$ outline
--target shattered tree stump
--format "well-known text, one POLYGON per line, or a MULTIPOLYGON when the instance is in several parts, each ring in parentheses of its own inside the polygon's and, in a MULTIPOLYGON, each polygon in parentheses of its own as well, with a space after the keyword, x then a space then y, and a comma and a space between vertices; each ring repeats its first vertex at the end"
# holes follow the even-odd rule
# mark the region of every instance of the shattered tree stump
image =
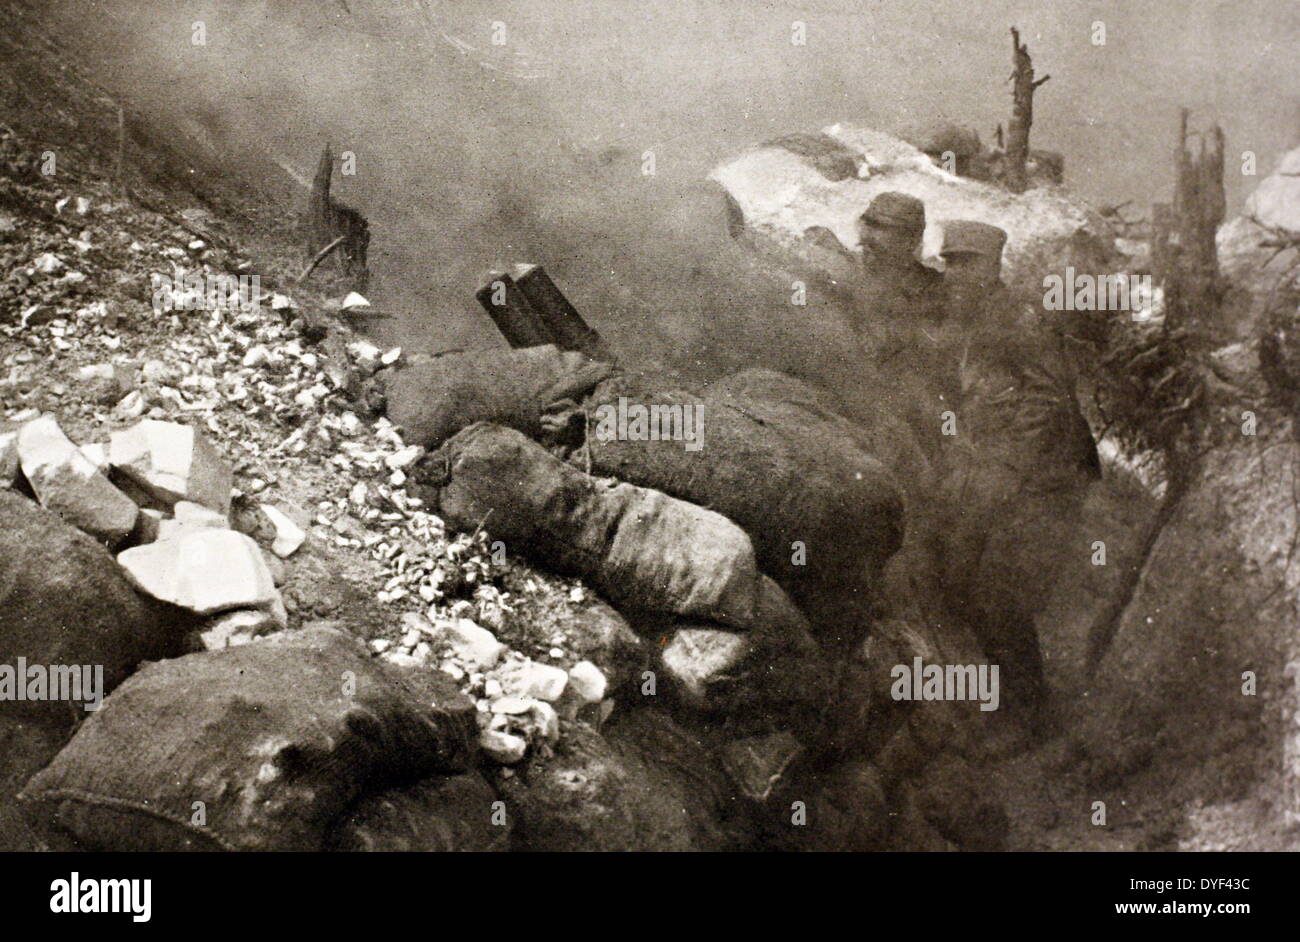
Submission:
POLYGON ((330 196, 333 161, 331 145, 327 142, 311 187, 306 222, 306 256, 310 264, 298 280, 305 280, 332 250, 337 252, 340 268, 355 291, 364 291, 368 283, 367 255, 370 236, 368 223, 362 214, 330 196))
POLYGON ((1017 193, 1024 192, 1028 185, 1027 162, 1030 154, 1029 145, 1029 135, 1033 117, 1033 98, 1035 90, 1050 79, 1049 75, 1035 81, 1032 60, 1026 45, 1021 43, 1018 28, 1012 27, 1011 32, 1013 40, 1013 103, 1012 114, 1007 131, 1005 183, 1008 189, 1017 193))
POLYGON ((1224 135, 1217 123, 1209 131, 1193 135, 1200 138, 1198 146, 1188 143, 1188 110, 1182 108, 1175 157, 1176 180, 1173 205, 1156 204, 1153 208, 1152 265, 1158 283, 1164 288, 1165 306, 1164 330, 1168 331, 1197 318, 1204 320, 1218 308, 1220 282, 1216 240, 1217 229, 1225 217, 1226 199, 1223 182, 1224 158, 1224 135))

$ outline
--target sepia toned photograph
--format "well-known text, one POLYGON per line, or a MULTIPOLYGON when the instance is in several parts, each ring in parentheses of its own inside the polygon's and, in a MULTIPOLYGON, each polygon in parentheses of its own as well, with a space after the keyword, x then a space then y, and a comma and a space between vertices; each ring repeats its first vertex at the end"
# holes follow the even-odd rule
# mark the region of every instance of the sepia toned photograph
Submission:
POLYGON ((148 923, 163 884, 112 878, 116 852, 160 881, 184 872, 147 855, 180 851, 885 854, 919 871, 949 852, 995 852, 980 867, 1048 868, 1087 851, 1114 873, 1080 898, 1116 920, 1161 913, 1234 921, 1251 912, 1252 885, 1232 853, 1300 851, 1300 5, 1285 0, 4 0, 0 5, 0 849, 45 874, 22 908, 148 923))

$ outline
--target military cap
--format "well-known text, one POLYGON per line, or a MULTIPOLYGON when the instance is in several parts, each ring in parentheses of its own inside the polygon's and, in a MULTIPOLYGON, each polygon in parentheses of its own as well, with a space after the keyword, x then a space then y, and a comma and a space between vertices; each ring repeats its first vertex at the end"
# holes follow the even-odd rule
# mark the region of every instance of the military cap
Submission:
POLYGON ((925 226, 925 211, 923 202, 915 197, 905 194, 891 191, 878 194, 872 201, 868 208, 860 217, 862 221, 877 226, 921 231, 925 226))
POLYGON ((977 255, 1000 260, 1007 237, 1006 231, 994 225, 970 220, 952 220, 943 223, 943 242, 940 254, 944 256, 955 255, 977 255))

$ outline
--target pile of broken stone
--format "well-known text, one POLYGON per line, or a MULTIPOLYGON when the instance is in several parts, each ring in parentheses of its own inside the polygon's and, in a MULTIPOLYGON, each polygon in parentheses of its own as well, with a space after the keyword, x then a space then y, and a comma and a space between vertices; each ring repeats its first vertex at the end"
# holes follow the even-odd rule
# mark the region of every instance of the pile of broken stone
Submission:
MULTIPOLYGON (((384 660, 408 669, 442 668, 478 703, 486 754, 509 763, 556 740, 553 703, 530 692, 557 697, 556 676, 570 699, 601 701, 606 678, 594 664, 574 655, 562 630, 540 638, 511 628, 514 605, 570 607, 588 600, 581 585, 511 562, 510 568, 492 559, 485 534, 452 533, 404 487, 407 473, 425 449, 407 445, 389 421, 369 416, 361 395, 367 378, 402 358, 400 348, 383 348, 327 317, 329 311, 367 308, 361 296, 318 303, 272 291, 231 294, 215 304, 188 288, 250 264, 120 196, 91 176, 73 193, 54 178, 36 176, 23 192, 44 211, 39 215, 0 215, 0 234, 27 302, 13 322, 0 324, 0 484, 25 494, 113 550, 119 566, 139 591, 193 612, 202 622, 192 646, 211 650, 242 644, 321 614, 284 586, 304 543, 393 615, 372 629, 371 649, 384 660), (509 593, 500 586, 507 567, 522 575, 509 593), (494 639, 504 626, 517 648, 494 639)), ((6 147, 25 146, 5 132, 6 147)))
MULTIPOLYGON (((0 434, 0 484, 30 494, 43 506, 115 551, 126 578, 142 593, 190 612, 202 620, 197 639, 207 651, 249 643, 262 635, 288 627, 289 616, 277 585, 285 577, 283 562, 302 547, 311 523, 298 507, 257 502, 253 512, 231 516, 233 470, 209 437, 191 425, 148 419, 112 433, 109 442, 78 445, 68 438, 53 415, 40 415, 0 434), (265 536, 265 549, 253 537, 265 536)), ((420 668, 436 664, 478 697, 482 748, 488 756, 506 765, 520 761, 532 743, 553 745, 559 737, 559 718, 553 706, 568 689, 582 703, 601 703, 608 683, 599 667, 584 659, 567 669, 535 661, 510 648, 462 613, 472 607, 464 600, 449 611, 433 604, 426 613, 403 612, 400 639, 374 638, 371 648, 398 667, 420 668)), ((369 505, 367 484, 358 481, 347 498, 362 519, 390 525, 382 535, 358 528, 353 535, 341 536, 323 512, 316 516, 319 532, 368 549, 384 563, 396 558, 404 539, 419 541, 411 553, 402 552, 380 598, 390 603, 414 596, 432 604, 440 594, 428 547, 440 543, 453 558, 474 544, 466 534, 448 541, 440 518, 418 509, 419 500, 390 489, 385 496, 407 512, 383 513, 369 505)), ((397 474, 403 461, 401 449, 386 462, 397 474)), ((471 559, 472 571, 488 567, 471 559)))
MULTIPOLYGON (((0 484, 30 490, 40 504, 111 548, 123 547, 115 558, 138 591, 207 618, 202 634, 203 647, 213 649, 249 640, 266 631, 287 627, 288 615, 272 574, 275 568, 251 536, 231 528, 232 469, 202 431, 183 424, 147 419, 111 435, 110 443, 79 446, 67 437, 55 417, 43 414, 0 436, 0 484)), ((298 550, 305 537, 304 530, 279 508, 262 503, 260 512, 276 526, 272 552, 281 559, 298 550)))

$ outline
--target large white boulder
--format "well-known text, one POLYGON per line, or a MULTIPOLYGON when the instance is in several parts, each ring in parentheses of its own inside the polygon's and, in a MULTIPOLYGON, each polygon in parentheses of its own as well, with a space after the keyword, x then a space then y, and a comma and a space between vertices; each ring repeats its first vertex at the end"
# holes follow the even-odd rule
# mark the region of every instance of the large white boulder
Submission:
POLYGON ((1284 154, 1274 172, 1262 180, 1257 188, 1246 201, 1246 214, 1266 227, 1275 227, 1300 232, 1300 146, 1284 154))
POLYGON ((284 607, 259 546, 250 537, 232 530, 194 529, 175 538, 126 549, 116 557, 132 582, 141 590, 154 597, 204 615, 240 608, 264 609, 280 615, 284 607))

